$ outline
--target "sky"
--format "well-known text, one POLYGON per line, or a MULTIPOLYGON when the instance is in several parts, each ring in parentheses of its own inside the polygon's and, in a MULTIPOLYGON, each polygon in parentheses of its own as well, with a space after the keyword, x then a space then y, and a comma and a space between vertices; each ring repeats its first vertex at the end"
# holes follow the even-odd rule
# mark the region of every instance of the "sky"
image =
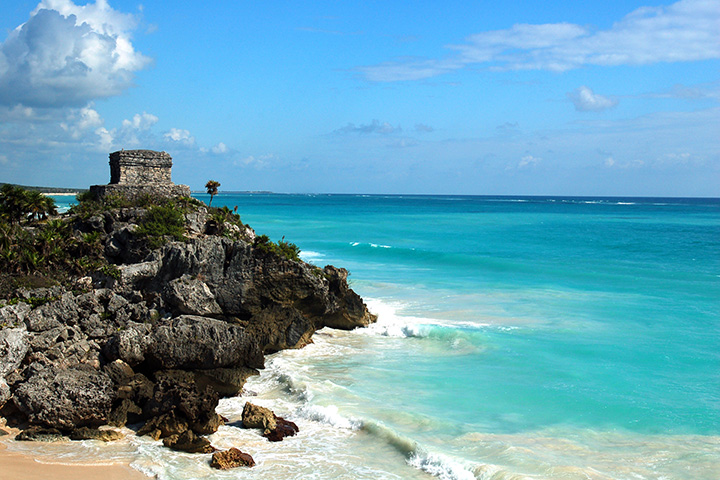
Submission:
POLYGON ((14 0, 0 3, 0 182, 78 188, 109 182, 108 153, 122 149, 166 150, 173 158, 173 181, 200 191, 210 178, 220 182, 220 190, 263 190, 292 193, 349 193, 513 195, 720 196, 720 3, 716 0, 611 0, 576 2, 509 0, 504 2, 432 1, 287 1, 139 2, 131 1, 14 0))

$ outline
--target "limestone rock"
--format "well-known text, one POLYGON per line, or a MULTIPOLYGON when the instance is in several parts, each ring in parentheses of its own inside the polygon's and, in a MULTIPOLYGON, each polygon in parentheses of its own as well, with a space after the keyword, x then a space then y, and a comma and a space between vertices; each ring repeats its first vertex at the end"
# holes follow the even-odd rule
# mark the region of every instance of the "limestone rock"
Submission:
POLYGON ((19 328, 6 328, 0 329, 0 379, 17 368, 25 357, 29 347, 28 335, 24 327, 19 328))
POLYGON ((195 435, 192 430, 188 430, 179 435, 175 435, 165 438, 163 441, 164 446, 176 450, 191 453, 211 453, 216 450, 206 438, 195 435))
POLYGON ((277 442, 282 441, 286 437, 295 435, 300 431, 296 424, 281 417, 275 417, 276 425, 274 429, 265 432, 263 436, 272 442, 277 442))
POLYGON ((83 426, 97 426, 106 423, 114 397, 111 379, 105 374, 97 371, 72 369, 62 370, 50 365, 42 369, 17 388, 14 397, 17 408, 28 416, 30 423, 60 429, 71 429, 83 426))
POLYGON ((69 436, 71 440, 97 440, 105 442, 115 441, 123 438, 124 436, 121 432, 110 429, 100 429, 94 428, 82 427, 72 431, 69 436))
POLYGON ((66 441, 67 437, 63 436, 62 432, 58 429, 35 426, 31 426, 18 434, 15 438, 16 441, 24 441, 47 442, 66 441))
POLYGON ((263 430, 264 432, 273 430, 277 427, 276 418, 272 411, 264 407, 255 405, 249 402, 246 402, 242 414, 242 423, 245 428, 257 428, 263 430))
POLYGON ((150 436, 155 440, 168 437, 175 435, 179 435, 188 430, 189 426, 187 421, 183 418, 180 418, 176 415, 174 410, 173 410, 158 417, 151 418, 144 426, 137 431, 137 435, 141 436, 146 435, 150 436))
POLYGON ((199 278, 188 275, 183 276, 169 282, 164 291, 164 297, 168 305, 174 308, 179 312, 185 314, 204 316, 209 316, 222 314, 222 311, 209 287, 199 278))
POLYGON ((160 325, 152 333, 152 347, 148 353, 153 362, 166 369, 210 369, 239 366, 243 365, 254 368, 262 368, 264 364, 263 356, 256 342, 243 327, 219 320, 199 316, 183 315, 160 325))
POLYGON ((224 470, 244 466, 251 467, 255 466, 255 462, 251 455, 243 452, 234 447, 228 450, 213 453, 210 466, 214 468, 224 470))
POLYGON ((23 324, 25 318, 32 308, 26 303, 20 302, 14 305, 8 305, 0 308, 0 327, 17 327, 23 324))

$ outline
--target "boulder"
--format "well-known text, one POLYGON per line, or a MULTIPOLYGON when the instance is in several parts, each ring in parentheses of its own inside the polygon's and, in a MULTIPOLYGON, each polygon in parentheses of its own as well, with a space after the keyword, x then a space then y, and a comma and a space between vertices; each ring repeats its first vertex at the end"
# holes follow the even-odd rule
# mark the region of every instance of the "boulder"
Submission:
POLYGON ((111 429, 102 429, 82 427, 72 431, 69 436, 71 440, 98 440, 104 442, 116 441, 125 437, 121 432, 111 429))
POLYGON ((245 428, 255 428, 263 430, 263 432, 268 432, 273 430, 277 427, 276 418, 274 414, 271 410, 264 407, 255 405, 249 402, 246 402, 242 414, 242 423, 245 428))
POLYGON ((265 365, 262 352, 254 338, 242 327, 220 320, 197 316, 183 315, 159 325, 152 333, 152 345, 147 354, 153 363, 164 369, 209 369, 245 366, 253 368, 261 368, 265 365))
POLYGON ((35 426, 31 426, 18 434, 15 438, 16 441, 52 442, 61 441, 66 441, 67 439, 60 430, 54 428, 50 428, 35 426))
POLYGON ((205 437, 199 437, 190 430, 187 430, 181 434, 168 437, 163 440, 164 446, 176 450, 191 453, 211 453, 216 450, 205 437))
POLYGON ((4 378, 6 374, 10 373, 18 367, 24 358, 29 348, 29 340, 27 332, 24 327, 19 328, 6 328, 0 329, 0 378, 4 378))
POLYGON ((106 423, 115 395, 110 378, 106 374, 92 370, 69 369, 63 370, 53 366, 45 367, 16 388, 14 395, 15 402, 19 410, 26 414, 31 424, 41 425, 62 430, 68 430, 84 426, 98 426, 106 423))
POLYGON ((286 437, 295 435, 300 431, 296 424, 281 417, 275 417, 276 427, 269 431, 264 432, 263 436, 272 442, 277 442, 282 441, 286 437))
POLYGON ((151 326, 146 324, 132 323, 128 324, 125 328, 116 333, 108 340, 103 349, 103 354, 108 360, 113 361, 119 359, 133 367, 141 363, 145 360, 145 355, 153 340, 150 338, 151 326))
POLYGON ((176 415, 174 410, 171 411, 160 416, 152 418, 141 428, 136 433, 140 436, 147 435, 156 440, 168 437, 175 435, 179 435, 188 430, 189 426, 187 420, 176 415))
POLYGON ((213 453, 210 465, 213 468, 224 470, 244 466, 251 467, 255 466, 255 462, 251 455, 243 452, 234 447, 225 451, 221 451, 213 453))
POLYGON ((29 312, 31 311, 31 307, 27 303, 19 302, 17 304, 4 306, 5 307, 0 308, 0 328, 17 327, 21 325, 29 312))

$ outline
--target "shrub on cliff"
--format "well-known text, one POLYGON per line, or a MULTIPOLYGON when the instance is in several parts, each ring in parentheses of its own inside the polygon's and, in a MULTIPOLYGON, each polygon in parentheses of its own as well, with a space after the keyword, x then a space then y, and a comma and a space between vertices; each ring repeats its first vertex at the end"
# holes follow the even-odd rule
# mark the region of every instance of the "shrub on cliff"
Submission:
POLYGON ((165 243, 167 237, 180 241, 185 240, 185 218, 182 210, 171 202, 150 207, 142 219, 138 229, 134 232, 137 236, 146 238, 151 249, 158 248, 165 243))
POLYGON ((294 243, 286 242, 283 237, 277 244, 273 243, 267 235, 261 235, 255 238, 254 247, 265 253, 270 253, 284 257, 290 260, 298 261, 300 260, 299 256, 300 250, 294 243))

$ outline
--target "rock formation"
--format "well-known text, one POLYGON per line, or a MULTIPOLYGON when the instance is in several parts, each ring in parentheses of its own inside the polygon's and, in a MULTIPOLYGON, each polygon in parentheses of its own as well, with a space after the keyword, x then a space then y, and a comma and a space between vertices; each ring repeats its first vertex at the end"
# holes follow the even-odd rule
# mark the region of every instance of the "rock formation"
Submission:
MULTIPOLYGON (((209 453, 215 450, 203 436, 214 432, 224 420, 214 411, 220 397, 239 393, 246 379, 264 367, 264 354, 288 348, 300 348, 310 342, 313 332, 324 327, 348 329, 365 326, 375 320, 359 296, 347 286, 347 271, 329 265, 323 269, 256 247, 251 229, 234 239, 204 234, 212 219, 204 206, 186 213, 187 242, 173 241, 154 251, 138 249, 134 232, 146 211, 140 208, 112 210, 89 218, 71 220, 77 232, 98 232, 108 258, 117 263, 111 276, 98 271, 90 278, 77 279, 74 289, 64 286, 16 292, 16 298, 0 301, 0 372, 0 413, 11 422, 39 435, 111 439, 117 435, 96 427, 137 424, 139 433, 161 439, 170 448, 209 453)), ((298 427, 270 412, 262 432, 272 441, 295 434, 298 427)))

